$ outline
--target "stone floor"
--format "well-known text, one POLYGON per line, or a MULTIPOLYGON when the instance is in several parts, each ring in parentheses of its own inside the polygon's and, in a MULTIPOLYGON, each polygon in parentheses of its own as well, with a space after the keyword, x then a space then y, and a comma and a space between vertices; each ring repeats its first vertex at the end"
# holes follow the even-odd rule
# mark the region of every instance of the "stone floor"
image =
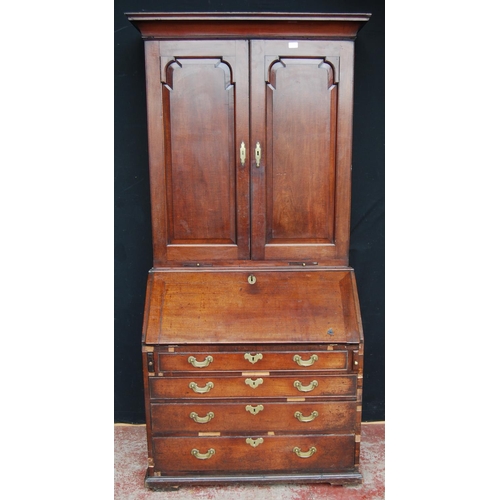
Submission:
POLYGON ((166 500, 170 499, 181 500, 193 499, 216 500, 319 500, 327 499, 338 500, 383 500, 385 496, 385 422, 362 423, 360 462, 360 467, 364 479, 362 484, 357 486, 303 485, 247 485, 182 487, 177 491, 150 491, 144 485, 144 480, 147 461, 146 431, 144 425, 115 424, 115 499, 124 500, 166 500))

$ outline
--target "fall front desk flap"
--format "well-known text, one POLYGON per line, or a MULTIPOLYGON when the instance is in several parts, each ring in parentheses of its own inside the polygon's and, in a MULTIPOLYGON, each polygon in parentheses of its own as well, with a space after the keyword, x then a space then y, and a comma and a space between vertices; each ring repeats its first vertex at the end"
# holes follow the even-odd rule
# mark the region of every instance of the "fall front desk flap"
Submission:
POLYGON ((143 342, 147 344, 159 345, 163 344, 263 343, 299 342, 304 343, 358 343, 363 336, 354 273, 352 269, 343 270, 305 269, 300 271, 247 269, 233 270, 154 270, 149 274, 144 322, 143 342))

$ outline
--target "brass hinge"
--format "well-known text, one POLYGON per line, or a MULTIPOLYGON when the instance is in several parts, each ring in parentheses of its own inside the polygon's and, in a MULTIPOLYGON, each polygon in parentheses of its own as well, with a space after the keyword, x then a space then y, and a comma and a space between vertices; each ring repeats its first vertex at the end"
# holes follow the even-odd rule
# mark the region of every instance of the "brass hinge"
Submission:
POLYGON ((307 266, 311 266, 318 265, 318 262, 302 261, 298 262, 289 262, 288 265, 293 266, 303 266, 303 267, 307 266))
POLYGON ((208 263, 192 262, 185 262, 181 264, 184 267, 212 267, 213 265, 212 263, 208 263))
POLYGON ((148 468, 154 468, 154 462, 153 458, 148 458, 148 468))

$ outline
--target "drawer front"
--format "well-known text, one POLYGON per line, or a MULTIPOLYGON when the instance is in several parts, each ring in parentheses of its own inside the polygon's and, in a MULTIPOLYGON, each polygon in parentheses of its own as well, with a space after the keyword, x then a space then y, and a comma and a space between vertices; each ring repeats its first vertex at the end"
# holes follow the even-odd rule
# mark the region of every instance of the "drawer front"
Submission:
POLYGON ((222 352, 172 353, 159 353, 159 372, 194 371, 198 372, 211 371, 283 370, 332 370, 347 371, 349 356, 347 349, 342 351, 281 352, 250 351, 234 353, 222 352))
POLYGON ((213 377, 209 376, 175 377, 151 377, 149 381, 151 399, 178 398, 194 398, 198 399, 209 398, 224 398, 233 397, 237 398, 282 397, 321 397, 325 396, 338 397, 356 397, 357 375, 351 375, 313 376, 302 373, 298 373, 293 376, 261 376, 257 375, 234 377, 213 377))
POLYGON ((200 404, 192 403, 152 403, 151 408, 151 415, 152 431, 155 436, 163 433, 210 432, 255 432, 266 433, 270 431, 275 432, 284 430, 297 433, 308 432, 324 432, 333 433, 338 432, 353 433, 356 425, 356 410, 357 402, 333 402, 329 403, 301 402, 278 403, 264 402, 258 400, 245 403, 219 403, 213 402, 200 404))
POLYGON ((183 437, 153 438, 155 469, 165 475, 183 472, 199 473, 216 471, 220 473, 227 471, 277 472, 281 471, 294 472, 307 471, 324 472, 353 470, 354 465, 355 435, 320 435, 307 436, 295 435, 281 436, 255 435, 239 437, 183 437))

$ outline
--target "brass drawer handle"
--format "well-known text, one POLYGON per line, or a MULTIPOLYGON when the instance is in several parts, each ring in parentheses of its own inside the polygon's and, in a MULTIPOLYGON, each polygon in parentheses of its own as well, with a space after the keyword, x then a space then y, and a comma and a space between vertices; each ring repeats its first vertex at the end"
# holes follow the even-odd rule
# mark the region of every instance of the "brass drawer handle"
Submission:
POLYGON ((207 452, 206 454, 203 454, 198 451, 200 450, 194 449, 191 450, 191 454, 198 459, 203 460, 209 459, 210 458, 215 454, 215 450, 212 448, 210 448, 207 452))
POLYGON ((248 405, 245 407, 246 411, 250 412, 253 415, 255 415, 264 410, 264 406, 260 404, 254 407, 250 405, 248 405))
POLYGON ((300 422, 305 422, 305 423, 313 421, 319 414, 317 411, 313 411, 309 417, 304 417, 302 413, 300 411, 296 411, 294 415, 300 422))
POLYGON ((256 447, 264 442, 263 438, 251 439, 253 438, 247 438, 246 441, 246 443, 255 448, 256 447))
POLYGON ((261 378, 259 378, 255 380, 253 380, 249 378, 247 378, 244 383, 255 389, 257 387, 261 384, 263 384, 263 379, 261 378))
POLYGON ((300 355, 294 355, 293 360, 300 366, 305 367, 312 366, 319 359, 317 355, 315 354, 314 353, 308 361, 303 361, 300 355))
POLYGON ((190 418, 191 418, 197 423, 202 423, 200 424, 208 423, 215 416, 213 412, 208 412, 206 416, 204 417, 199 417, 197 413, 195 412, 191 412, 190 414, 190 418))
POLYGON ((206 387, 198 387, 198 385, 194 382, 189 383, 189 388, 193 390, 196 393, 206 393, 210 391, 214 386, 213 382, 209 382, 204 386, 206 387))
POLYGON ((307 452, 302 452, 299 447, 295 447, 294 446, 293 451, 298 457, 303 458, 308 458, 312 456, 317 450, 313 445, 307 452))
POLYGON ((203 368, 209 366, 209 364, 213 362, 213 357, 210 355, 206 357, 204 361, 200 362, 198 362, 194 356, 190 356, 188 359, 188 363, 190 363, 193 367, 198 368, 203 368))
POLYGON ((309 385, 305 386, 304 387, 300 381, 295 381, 293 385, 300 391, 303 392, 309 392, 311 391, 318 386, 318 382, 314 379, 309 385))
POLYGON ((259 353, 252 355, 249 353, 245 353, 244 358, 245 359, 249 361, 250 363, 254 364, 258 361, 263 359, 263 354, 259 353))

